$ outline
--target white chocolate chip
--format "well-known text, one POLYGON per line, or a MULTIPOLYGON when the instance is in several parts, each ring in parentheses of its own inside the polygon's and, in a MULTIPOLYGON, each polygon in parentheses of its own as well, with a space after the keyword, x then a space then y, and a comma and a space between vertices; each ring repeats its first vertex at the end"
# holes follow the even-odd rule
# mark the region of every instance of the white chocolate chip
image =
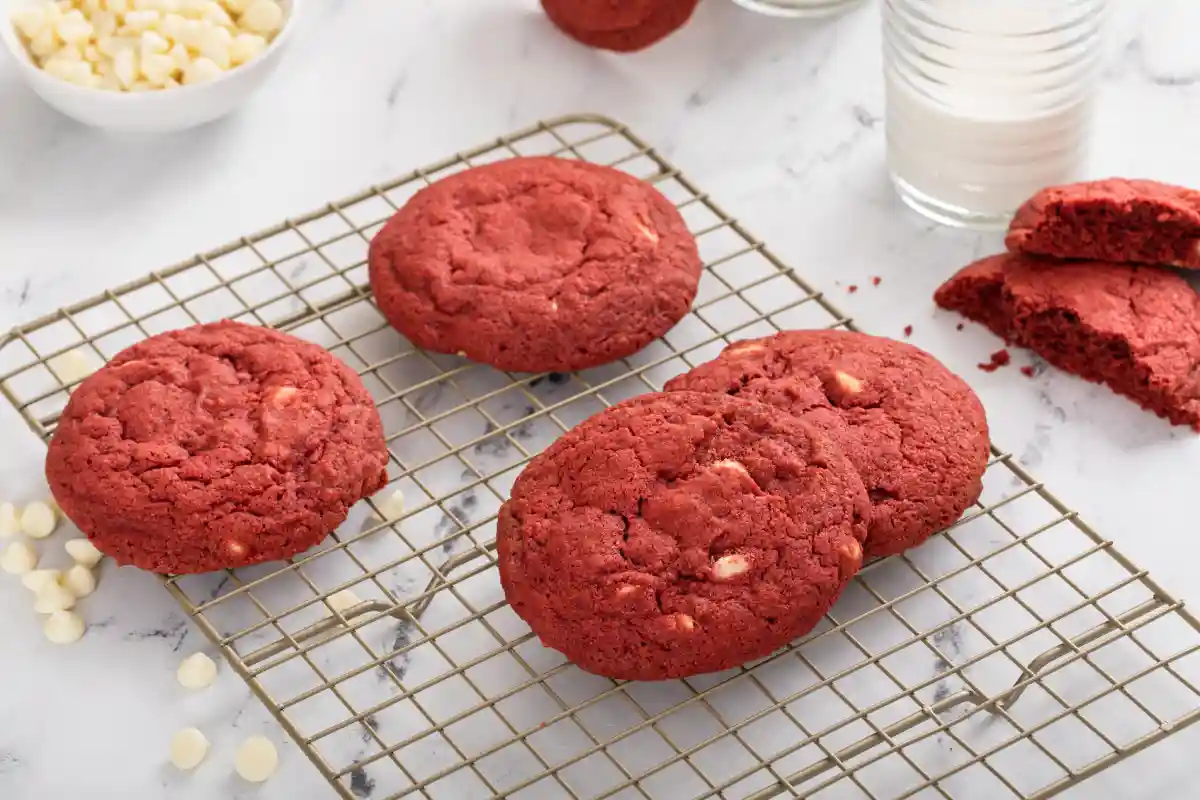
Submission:
POLYGON ((862 566, 863 549, 857 540, 852 540, 840 546, 838 550, 839 562, 839 572, 844 579, 848 579, 854 576, 862 566))
POLYGON ((379 512, 382 516, 384 520, 390 522, 398 519, 404 515, 405 509, 405 502, 403 494, 401 490, 397 489, 386 498, 376 504, 379 512))
POLYGON ((263 36, 249 33, 239 33, 234 37, 229 49, 229 54, 233 67, 247 62, 259 55, 266 49, 268 42, 263 36))
POLYGON ((156 10, 133 10, 125 13, 123 17, 124 27, 132 33, 139 33, 153 27, 157 27, 161 20, 161 13, 156 10))
POLYGON ((847 393, 852 394, 856 394, 862 390, 862 383, 856 378, 844 372, 839 371, 835 371, 834 376, 836 382, 841 389, 847 393))
POLYGON ((714 581, 721 582, 733 580, 747 571, 750 567, 750 563, 746 556, 738 553, 731 553, 720 558, 713 562, 710 572, 710 576, 714 581))
POLYGON ((189 18, 199 18, 202 14, 206 4, 205 0, 177 0, 177 10, 183 15, 189 18))
POLYGON ((658 234, 652 229, 646 225, 639 223, 635 223, 635 226, 640 230, 644 237, 648 239, 652 244, 657 244, 659 240, 658 234))
POLYGON ((209 742, 202 732, 195 728, 186 728, 177 732, 172 738, 170 746, 170 762, 180 770, 189 771, 198 766, 208 754, 210 746, 209 742))
POLYGON ((234 539, 228 539, 223 542, 223 547, 227 556, 232 559, 237 560, 243 559, 247 554, 248 551, 246 545, 234 539))
POLYGON ((273 0, 252 0, 239 17, 238 22, 240 27, 251 32, 262 34, 269 34, 279 30, 283 22, 283 11, 279 4, 273 0))
POLYGON ((743 475, 749 474, 744 465, 737 461, 732 459, 725 459, 714 463, 710 465, 712 469, 723 469, 733 471, 743 475))
POLYGON ((171 77, 175 70, 175 61, 167 54, 150 54, 144 56, 140 59, 139 68, 140 74, 153 86, 161 86, 171 77))
POLYGON ((33 39, 50 24, 45 11, 42 7, 32 6, 27 8, 18 8, 11 16, 12 22, 19 32, 27 39, 33 39))
POLYGON ((638 587, 633 585, 626 584, 618 587, 615 592, 617 599, 624 599, 630 597, 638 591, 638 587))
POLYGON ((52 614, 56 612, 69 610, 74 607, 77 597, 67 588, 56 581, 43 584, 36 593, 36 598, 34 608, 35 612, 41 614, 52 614))
POLYGON ((175 44, 168 53, 179 71, 185 70, 191 60, 191 56, 186 46, 179 44, 175 44))
POLYGON ((85 631, 85 625, 83 619, 75 612, 63 610, 52 613, 46 620, 43 627, 44 634, 49 641, 56 644, 69 644, 78 641, 83 635, 85 631))
POLYGON ((216 2, 210 0, 203 4, 200 17, 202 21, 211 23, 215 26, 226 28, 232 27, 234 23, 228 11, 216 2))
POLYGON ((76 564, 67 570, 61 581, 62 585, 66 587, 76 598, 83 598, 92 594, 97 586, 96 578, 90 569, 82 565, 76 564))
POLYGON ((265 781, 275 772, 278 762, 277 750, 271 741, 262 736, 251 736, 239 748, 236 754, 235 765, 236 772, 245 780, 254 783, 260 783, 265 781))
POLYGON ((17 534, 20 530, 20 525, 19 518, 16 507, 10 502, 4 502, 0 504, 0 538, 10 538, 17 534))
POLYGON ((47 26, 40 31, 36 36, 31 39, 28 46, 32 55, 39 58, 47 58, 57 51, 58 47, 58 42, 53 27, 47 26))
POLYGON ((358 605, 363 601, 352 591, 347 589, 335 593, 327 598, 327 603, 332 610, 343 615, 350 609, 358 605))
MULTIPOLYGON (((71 350, 52 358, 47 362, 49 367, 64 385, 74 384, 84 379, 94 371, 92 365, 86 355, 78 350, 71 350)), ((68 48, 64 48, 55 56, 61 58, 68 48)), ((81 57, 75 60, 81 60, 84 55, 76 53, 81 57)), ((88 59, 94 61, 97 59, 88 59)))
POLYGON ((93 568, 103 559, 103 554, 87 538, 77 538, 69 540, 64 543, 65 550, 75 563, 88 568, 93 568))
POLYGON ((152 30, 142 31, 139 41, 139 51, 143 58, 148 55, 167 53, 172 45, 169 41, 157 32, 152 30))
POLYGON ((69 44, 64 46, 55 53, 55 58, 70 62, 79 62, 84 60, 83 52, 77 45, 69 44))
POLYGON ((57 526, 58 519, 50 505, 44 502, 37 501, 29 504, 21 514, 20 523, 22 531, 28 536, 35 539, 43 539, 51 535, 57 526))
POLYGON ((52 584, 60 584, 63 578, 63 574, 60 570, 54 569, 36 569, 24 574, 21 579, 23 586, 35 593, 39 592, 46 586, 52 584))
POLYGON ((114 35, 119 25, 119 20, 115 13, 108 11, 98 11, 90 14, 90 19, 93 26, 96 40, 114 35))
MULTIPOLYGON (((231 68, 232 62, 230 51, 232 45, 233 37, 229 30, 223 27, 212 26, 205 29, 200 37, 197 48, 201 55, 213 62, 222 72, 231 68)), ((293 387, 284 387, 290 389, 293 387)))
POLYGON ((678 629, 686 633, 692 632, 695 628, 695 623, 692 617, 683 613, 677 613, 675 616, 675 624, 678 629))
POLYGON ((38 561, 38 556, 34 548, 26 542, 19 541, 9 544, 0 556, 0 567, 9 574, 22 575, 31 571, 36 568, 38 561))
POLYGON ((282 407, 288 405, 295 395, 297 390, 293 387, 288 386, 284 386, 273 389, 269 395, 269 403, 276 407, 282 407))
MULTIPOLYGON (((183 85, 191 85, 209 82, 221 77, 224 70, 210 58, 202 56, 195 59, 185 68, 182 81, 183 85)), ((170 60, 169 56, 163 56, 170 60)))
POLYGON ((180 42, 180 32, 186 27, 187 19, 180 14, 171 12, 165 14, 161 23, 158 27, 158 32, 171 41, 180 42))
POLYGON ((55 25, 55 32, 58 38, 65 43, 69 44, 85 42, 91 37, 94 31, 93 26, 84 16, 83 11, 76 9, 72 9, 64 14, 55 25))
POLYGON ((195 690, 206 688, 214 682, 217 672, 217 666, 211 658, 202 653, 194 653, 183 660, 176 672, 178 681, 184 688, 195 690))

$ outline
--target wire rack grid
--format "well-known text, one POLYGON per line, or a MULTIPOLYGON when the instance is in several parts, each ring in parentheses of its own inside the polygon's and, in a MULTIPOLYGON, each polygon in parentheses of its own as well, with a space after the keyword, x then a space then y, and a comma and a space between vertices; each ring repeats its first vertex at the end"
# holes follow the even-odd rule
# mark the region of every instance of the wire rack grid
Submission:
POLYGON ((363 505, 322 545, 287 562, 209 575, 164 578, 166 587, 303 750, 340 798, 752 798, 1049 798, 1200 718, 1200 623, 1000 450, 994 448, 982 499, 958 524, 908 554, 866 565, 816 632, 767 658, 725 673, 662 683, 617 682, 584 673, 543 647, 503 601, 493 555, 494 516, 522 465, 565 430, 613 402, 651 390, 735 340, 786 329, 854 325, 634 133, 603 116, 580 115, 546 121, 37 320, 0 339, 0 387, 37 435, 47 440, 71 389, 86 371, 138 339, 184 325, 227 317, 277 327, 322 344, 360 371, 383 416, 391 458, 389 488, 363 505), (622 362, 576 374, 508 375, 461 359, 418 351, 388 327, 371 301, 365 266, 366 244, 385 219, 419 188, 450 173, 498 159, 538 153, 610 164, 653 183, 679 206, 707 262, 693 312, 661 340, 622 362), (400 490, 407 510, 378 499, 400 490))

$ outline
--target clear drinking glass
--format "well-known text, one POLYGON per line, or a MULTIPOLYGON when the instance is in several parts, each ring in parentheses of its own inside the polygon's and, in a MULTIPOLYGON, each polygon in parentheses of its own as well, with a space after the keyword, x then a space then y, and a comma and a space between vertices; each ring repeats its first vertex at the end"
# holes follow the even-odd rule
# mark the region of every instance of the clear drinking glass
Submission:
POLYGON ((832 16, 863 4, 866 0, 733 0, 736 4, 761 13, 779 17, 814 18, 832 16))
POLYGON ((883 25, 887 150, 890 176, 904 202, 926 216, 951 225, 982 227, 1004 225, 1019 205, 1041 187, 1082 179, 1086 172, 1093 107, 1100 76, 1107 0, 883 0, 883 25))

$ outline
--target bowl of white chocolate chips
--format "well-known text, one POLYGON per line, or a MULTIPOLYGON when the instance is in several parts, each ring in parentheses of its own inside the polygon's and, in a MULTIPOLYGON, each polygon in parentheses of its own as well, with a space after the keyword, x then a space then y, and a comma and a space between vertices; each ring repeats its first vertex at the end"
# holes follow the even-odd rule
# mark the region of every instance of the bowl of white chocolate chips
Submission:
POLYGON ((278 61, 294 27, 299 0, 0 0, 7 4, 7 20, 0 24, 0 36, 17 62, 21 74, 33 90, 54 108, 82 123, 114 131, 159 132, 185 129, 211 121, 233 111, 265 80, 278 61))

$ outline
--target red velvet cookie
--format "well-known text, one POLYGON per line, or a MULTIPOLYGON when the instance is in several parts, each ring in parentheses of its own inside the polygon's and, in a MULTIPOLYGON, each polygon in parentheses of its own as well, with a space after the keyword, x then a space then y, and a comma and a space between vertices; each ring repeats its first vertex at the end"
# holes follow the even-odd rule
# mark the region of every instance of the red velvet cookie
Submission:
POLYGON ((1200 432, 1200 298, 1183 277, 1165 268, 1094 262, 1054 262, 1018 254, 1006 254, 985 258, 966 267, 937 289, 936 303, 984 324, 1011 343, 1031 349, 1060 369, 1104 385, 1175 424, 1189 425, 1200 432))
POLYGON ((686 24, 698 4, 698 0, 541 0, 542 6, 549 19, 568 36, 590 47, 620 52, 631 52, 643 49, 660 41, 686 24))
POLYGON ((125 349, 73 391, 49 447, 45 471, 57 503, 99 549, 119 562, 164 574, 205 572, 285 558, 315 545, 345 519, 350 506, 386 483, 387 454, 379 416, 368 392, 352 370, 321 347, 276 331, 227 321, 164 333, 125 349))
POLYGON ((1163 264, 1200 270, 1200 192, 1147 180, 1108 179, 1048 188, 1038 193, 1019 209, 1009 229, 1006 244, 1010 251, 1054 256, 1061 258, 1163 264))
POLYGON ((667 382, 666 389, 717 392, 762 402, 787 410, 827 434, 844 451, 861 476, 873 505, 865 551, 868 558, 893 555, 918 544, 955 521, 979 497, 990 444, 984 408, 967 384, 927 353, 903 342, 851 332, 828 330, 797 330, 732 344, 715 359, 667 382))
POLYGON ((615 169, 570 160, 538 157, 510 159, 452 175, 417 193, 372 240, 369 258, 371 282, 379 307, 393 326, 419 347, 443 353, 457 353, 501 369, 526 372, 569 371, 601 365, 634 353, 667 331, 690 310, 702 268, 695 241, 675 207, 653 187, 615 169))
POLYGON ((861 565, 867 499, 860 479, 845 458, 824 436, 787 414, 769 406, 717 395, 681 392, 640 396, 601 412, 570 431, 533 460, 521 474, 500 513, 497 538, 501 582, 511 606, 545 643, 588 671, 616 678, 647 680, 673 678, 726 669, 766 655, 812 629, 861 565))

